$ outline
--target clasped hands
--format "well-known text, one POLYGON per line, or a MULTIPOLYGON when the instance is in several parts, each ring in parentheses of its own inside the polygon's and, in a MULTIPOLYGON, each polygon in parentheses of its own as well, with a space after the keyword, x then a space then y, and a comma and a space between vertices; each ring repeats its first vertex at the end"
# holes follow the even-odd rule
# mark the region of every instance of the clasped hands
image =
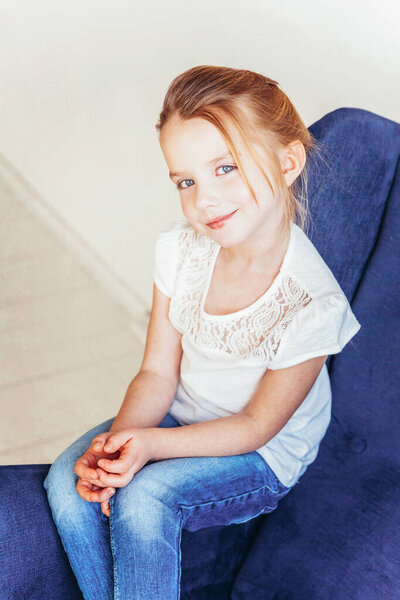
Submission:
POLYGON ((109 498, 115 493, 115 488, 126 486, 137 472, 152 458, 152 440, 150 431, 143 428, 128 428, 113 432, 107 432, 96 435, 88 449, 75 463, 74 471, 80 478, 77 483, 76 490, 83 499, 90 502, 100 502, 103 514, 110 516, 109 498))

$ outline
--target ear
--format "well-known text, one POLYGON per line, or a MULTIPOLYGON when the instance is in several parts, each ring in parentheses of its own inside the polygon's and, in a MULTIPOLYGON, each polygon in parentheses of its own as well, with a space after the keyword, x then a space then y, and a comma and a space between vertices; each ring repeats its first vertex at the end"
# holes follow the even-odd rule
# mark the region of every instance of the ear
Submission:
POLYGON ((286 147, 281 153, 281 164, 283 172, 287 185, 290 186, 302 172, 306 162, 306 152, 303 143, 299 140, 295 140, 286 146, 286 147))

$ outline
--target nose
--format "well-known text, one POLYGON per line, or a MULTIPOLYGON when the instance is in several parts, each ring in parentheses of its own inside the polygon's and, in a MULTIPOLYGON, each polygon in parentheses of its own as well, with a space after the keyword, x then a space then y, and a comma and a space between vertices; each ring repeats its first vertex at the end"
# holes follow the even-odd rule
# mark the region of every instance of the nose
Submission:
POLYGON ((220 203, 220 198, 218 192, 211 185, 207 185, 198 185, 196 190, 195 203, 196 208, 201 211, 207 211, 211 207, 217 207, 220 203))

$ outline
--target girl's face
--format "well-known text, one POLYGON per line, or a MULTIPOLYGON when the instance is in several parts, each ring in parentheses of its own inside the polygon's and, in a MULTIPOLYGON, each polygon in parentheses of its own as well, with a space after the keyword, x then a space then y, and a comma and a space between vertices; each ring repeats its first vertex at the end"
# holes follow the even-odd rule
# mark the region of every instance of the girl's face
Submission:
MULTIPOLYGON (((258 200, 259 207, 255 202, 219 130, 206 120, 199 118, 184 120, 174 114, 164 126, 160 135, 160 145, 170 172, 170 178, 178 189, 183 213, 194 229, 213 238, 219 244, 227 248, 243 244, 249 249, 248 257, 255 256, 258 248, 265 247, 265 240, 271 239, 271 234, 276 233, 281 221, 283 207, 277 190, 274 198, 270 187, 250 155, 244 150, 234 130, 230 130, 247 176, 258 200), (230 218, 211 228, 210 222, 223 216, 232 214, 230 218)), ((275 189, 271 174, 266 161, 262 160, 263 168, 275 189)), ((255 147, 261 159, 259 148, 255 147)))

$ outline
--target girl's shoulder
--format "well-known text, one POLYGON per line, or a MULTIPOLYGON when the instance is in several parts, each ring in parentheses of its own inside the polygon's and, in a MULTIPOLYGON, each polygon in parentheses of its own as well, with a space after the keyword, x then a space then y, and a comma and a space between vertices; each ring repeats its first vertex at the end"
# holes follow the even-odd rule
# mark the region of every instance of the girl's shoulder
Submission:
POLYGON ((153 280, 165 295, 171 297, 174 290, 178 272, 182 272, 182 265, 188 261, 193 254, 193 249, 199 246, 199 240, 208 236, 200 236, 193 228, 188 221, 182 219, 170 222, 161 229, 158 234, 156 239, 154 252, 153 275, 153 280))
POLYGON ((169 252, 173 248, 178 252, 182 259, 186 256, 199 252, 203 253, 205 248, 210 250, 215 247, 215 243, 208 235, 198 233, 186 219, 180 219, 170 222, 161 229, 156 240, 156 246, 159 250, 164 249, 169 252))
POLYGON ((190 224, 190 223, 183 219, 172 221, 167 224, 159 231, 156 241, 156 246, 169 246, 173 245, 177 246, 181 240, 193 241, 196 237, 196 232, 190 224))
POLYGON ((291 246, 292 251, 289 259, 286 263, 284 270, 304 289, 314 298, 331 294, 345 294, 331 269, 323 258, 318 250, 304 231, 297 225, 293 223, 292 228, 293 242, 291 246))
POLYGON ((269 367, 274 370, 288 367, 317 356, 339 353, 362 326, 354 314, 345 294, 333 273, 305 232, 295 224, 293 228, 294 239, 291 247, 292 251, 284 266, 283 273, 284 288, 290 298, 289 309, 285 315, 284 332, 280 341, 278 350, 269 367))
POLYGON ((171 234, 175 235, 175 237, 184 232, 189 234, 191 233, 195 234, 195 231, 188 221, 181 219, 171 221, 167 224, 160 230, 159 235, 166 234, 171 234))

